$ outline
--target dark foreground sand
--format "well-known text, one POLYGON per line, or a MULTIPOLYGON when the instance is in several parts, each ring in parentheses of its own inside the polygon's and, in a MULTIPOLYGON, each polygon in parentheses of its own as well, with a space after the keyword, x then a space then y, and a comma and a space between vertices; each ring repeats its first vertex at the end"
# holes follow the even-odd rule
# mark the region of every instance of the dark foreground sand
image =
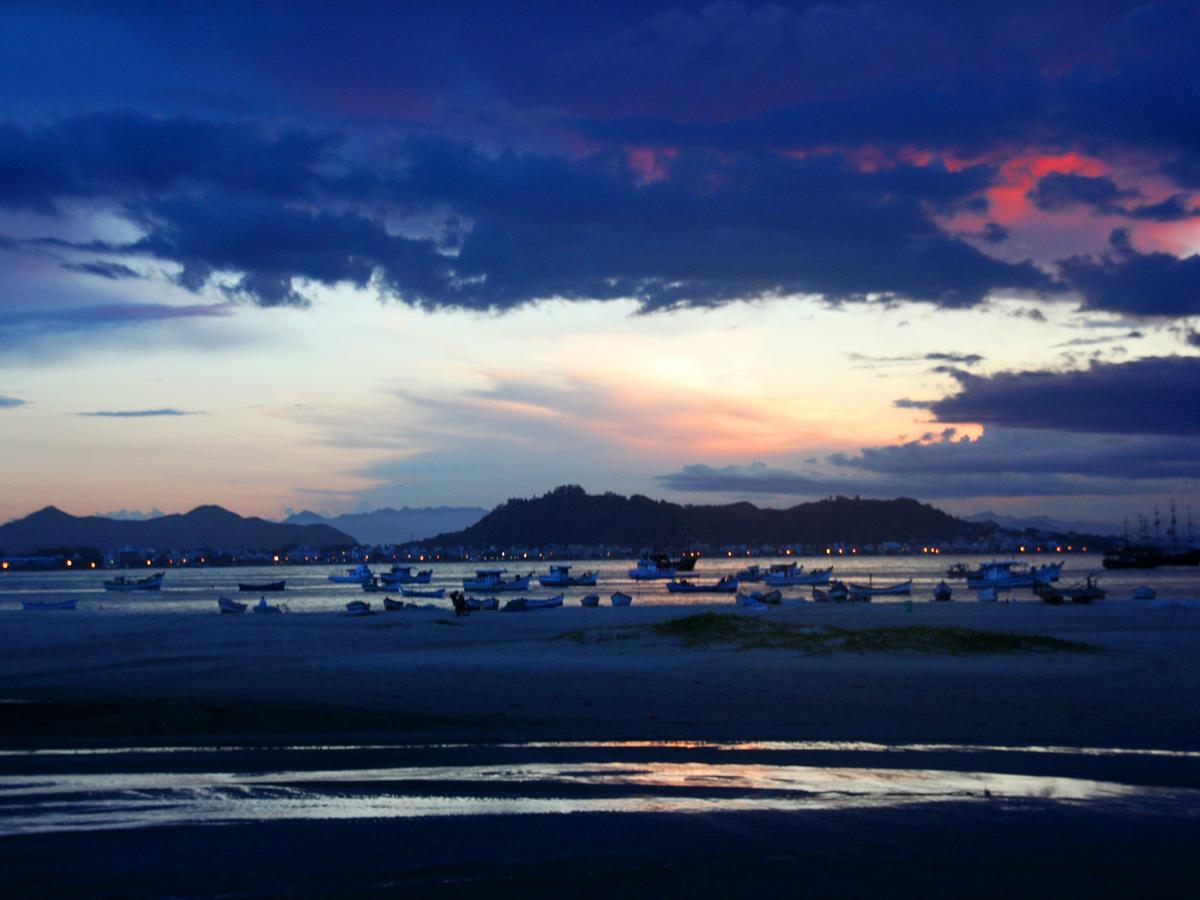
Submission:
MULTIPOLYGON (((503 765, 547 758, 575 763, 729 762, 730 752, 706 747, 495 748, 501 742, 608 740, 847 741, 950 746, 906 750, 807 746, 744 752, 748 762, 846 769, 960 770, 1098 780, 1125 786, 1129 793, 1084 803, 1034 797, 794 811, 723 811, 717 786, 712 814, 614 813, 312 820, 150 827, 0 837, 6 895, 206 896, 402 894, 409 896, 932 896, 1193 896, 1200 881, 1200 757, 953 750, 954 745, 1200 750, 1200 611, 1111 602, 1085 608, 973 604, 786 608, 745 615, 840 626, 945 625, 1045 635, 1096 645, 1098 652, 961 656, 828 654, 685 647, 657 637, 583 644, 560 637, 578 627, 646 623, 691 613, 694 609, 563 610, 514 615, 387 614, 364 620, 327 615, 134 617, 0 613, 0 698, 0 735, 0 776, 19 777, 157 771, 288 772, 308 765, 345 772, 397 765, 467 767, 484 759, 503 765), (194 746, 189 754, 51 757, 21 753, 35 747, 194 746), (411 749, 324 751, 299 758, 286 744, 415 744, 411 749), (245 745, 230 757, 204 747, 245 745)), ((484 787, 447 782, 436 791, 469 795, 484 787)), ((19 813, 19 802, 0 793, 0 817, 19 813)))
POLYGON ((568 738, 830 739, 1081 745, 1200 749, 1200 609, 1155 609, 1126 600, 1085 607, 961 603, 934 605, 806 606, 743 615, 845 627, 944 625, 1045 635, 1094 644, 1101 652, 985 655, 857 654, 804 655, 785 651, 685 647, 661 638, 582 644, 560 637, 575 628, 659 621, 691 613, 696 608, 566 609, 519 614, 477 613, 460 620, 438 613, 389 613, 363 619, 321 614, 268 617, 200 615, 122 617, 97 614, 0 612, 0 699, 37 702, 0 704, 0 742, 9 746, 151 737, 205 741, 330 733, 475 740, 568 738))

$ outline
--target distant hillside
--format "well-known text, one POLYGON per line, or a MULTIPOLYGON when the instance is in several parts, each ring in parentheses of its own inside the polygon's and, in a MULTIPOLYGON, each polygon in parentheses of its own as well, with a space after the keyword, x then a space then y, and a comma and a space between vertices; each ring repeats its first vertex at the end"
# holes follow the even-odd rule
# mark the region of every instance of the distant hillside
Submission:
POLYGON ((629 498, 615 494, 589 495, 578 486, 564 486, 536 499, 510 499, 466 529, 436 536, 436 545, 478 548, 556 544, 608 544, 634 548, 675 544, 678 549, 687 541, 716 546, 735 544, 803 544, 840 543, 877 544, 887 540, 932 542, 983 537, 996 532, 996 526, 969 523, 913 499, 871 500, 840 498, 803 504, 787 509, 761 509, 749 503, 686 506, 636 495, 629 498))
POLYGON ((412 540, 421 540, 443 532, 459 530, 470 526, 485 515, 486 510, 474 507, 386 508, 363 514, 347 514, 329 518, 310 511, 304 511, 288 517, 285 522, 289 524, 328 524, 354 537, 359 543, 369 545, 402 543, 412 540))
POLYGON ((1016 517, 996 513, 990 510, 963 516, 968 521, 981 523, 993 522, 1005 529, 1019 531, 1030 529, 1041 532, 1066 535, 1072 533, 1083 535, 1095 535, 1112 537, 1121 533, 1120 526, 1110 523, 1075 521, 1066 521, 1044 516, 1016 517))
POLYGON ((33 553, 41 549, 59 547, 90 547, 102 550, 125 546, 165 549, 188 549, 202 547, 225 549, 273 549, 294 545, 321 549, 356 544, 351 536, 325 524, 303 525, 277 523, 254 517, 244 518, 219 506, 200 506, 185 514, 166 515, 139 521, 110 519, 96 516, 76 517, 50 506, 21 519, 0 526, 0 549, 11 555, 33 553))

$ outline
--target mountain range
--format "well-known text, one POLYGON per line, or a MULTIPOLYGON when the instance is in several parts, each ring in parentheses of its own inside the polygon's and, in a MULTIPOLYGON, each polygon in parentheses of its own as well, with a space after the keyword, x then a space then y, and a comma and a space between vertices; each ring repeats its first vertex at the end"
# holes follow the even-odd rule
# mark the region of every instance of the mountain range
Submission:
POLYGON ((288 546, 301 546, 319 549, 355 545, 353 537, 327 524, 292 524, 273 522, 254 517, 243 517, 218 506, 199 506, 185 514, 164 515, 143 520, 118 520, 96 516, 76 517, 52 506, 0 526, 0 550, 10 555, 31 554, 52 548, 89 547, 102 550, 125 546, 173 549, 211 548, 236 550, 251 549, 277 549, 288 546))
POLYGON ((474 548, 557 545, 611 545, 629 548, 683 546, 695 544, 714 546, 844 543, 877 544, 887 541, 932 543, 985 538, 999 530, 995 525, 968 522, 912 499, 876 500, 843 497, 798 505, 787 509, 759 508, 747 502, 722 505, 682 505, 638 495, 626 497, 610 493, 591 496, 578 486, 561 486, 537 499, 510 499, 467 528, 439 535, 431 541, 437 546, 474 548))
POLYGON ((354 537, 359 543, 369 545, 392 544, 423 540, 439 533, 464 529, 485 516, 486 510, 475 507, 441 507, 417 507, 385 508, 366 513, 347 514, 330 517, 306 510, 292 515, 283 521, 288 524, 307 525, 322 524, 329 525, 354 537))

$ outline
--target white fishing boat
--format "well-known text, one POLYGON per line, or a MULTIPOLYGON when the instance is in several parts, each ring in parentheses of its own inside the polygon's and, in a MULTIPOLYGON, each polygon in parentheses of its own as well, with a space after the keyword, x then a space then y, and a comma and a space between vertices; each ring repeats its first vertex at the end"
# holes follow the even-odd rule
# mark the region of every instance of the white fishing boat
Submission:
POLYGON ((124 576, 118 576, 113 579, 104 581, 103 586, 106 591, 119 592, 144 591, 156 591, 161 588, 165 577, 165 572, 159 572, 140 579, 135 579, 124 576))
POLYGON ((332 574, 328 576, 330 582, 342 584, 357 584, 370 583, 374 576, 369 566, 364 563, 361 563, 354 567, 346 570, 346 573, 342 575, 332 574))
POLYGON ((516 576, 506 581, 503 576, 507 570, 502 568, 477 570, 474 579, 469 578, 463 579, 463 586, 465 590, 473 590, 489 592, 504 591, 520 591, 529 589, 532 572, 524 576, 516 576))
POLYGON ((231 614, 244 613, 247 608, 247 604, 233 600, 224 596, 219 596, 217 601, 220 613, 225 614, 231 614))
POLYGON ((631 595, 620 592, 614 592, 610 598, 611 605, 615 607, 627 607, 631 605, 633 598, 631 595))
POLYGON ((414 573, 411 566, 393 565, 390 570, 380 576, 380 580, 386 584, 391 585, 418 584, 431 584, 433 569, 424 570, 414 573))
POLYGON ((444 597, 445 592, 445 588, 426 590, 401 587, 401 594, 406 597, 421 598, 440 599, 444 597))
POLYGON ((351 601, 346 604, 346 614, 352 616, 364 616, 372 614, 370 603, 363 601, 355 600, 357 601, 351 601))
POLYGON ((833 566, 822 569, 814 569, 807 572, 796 563, 782 563, 772 565, 763 577, 763 582, 774 587, 805 585, 823 585, 829 583, 833 566))
POLYGON ((22 601, 22 608, 25 610, 37 611, 62 610, 76 610, 78 599, 71 599, 69 600, 45 601, 28 600, 22 601))
POLYGON ((509 600, 500 611, 507 612, 530 611, 541 609, 557 608, 563 606, 564 595, 560 594, 550 598, 540 598, 520 597, 509 600))
POLYGON ((641 557, 634 568, 628 570, 628 575, 631 579, 641 580, 673 579, 679 567, 671 561, 666 555, 658 554, 648 554, 641 557))
POLYGON ((576 576, 570 574, 571 565, 551 565, 549 573, 539 575, 538 579, 541 585, 547 587, 594 586, 598 583, 598 571, 588 571, 576 576))
POLYGON ((282 612, 281 607, 268 604, 264 597, 261 597, 259 603, 252 607, 253 613, 268 614, 278 614, 282 612))
POLYGON ((592 593, 594 594, 588 594, 581 598, 580 603, 582 607, 599 607, 600 595, 592 593))
POLYGON ((1026 587, 1032 587, 1036 584, 1044 584, 1059 580, 1064 563, 1047 564, 1024 570, 1019 569, 1021 564, 1007 561, 995 561, 983 564, 976 570, 967 575, 967 588, 972 589, 991 587, 1002 590, 1026 587))
POLYGON ((911 593, 912 579, 905 581, 877 587, 872 584, 864 585, 853 583, 848 584, 849 591, 852 595, 875 596, 898 595, 907 595, 911 593))

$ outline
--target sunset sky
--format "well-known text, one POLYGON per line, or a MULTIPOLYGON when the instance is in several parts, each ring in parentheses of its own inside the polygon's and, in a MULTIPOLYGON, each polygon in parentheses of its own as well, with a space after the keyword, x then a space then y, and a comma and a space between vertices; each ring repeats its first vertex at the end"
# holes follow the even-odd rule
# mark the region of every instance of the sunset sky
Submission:
POLYGON ((42 3, 5 3, 0 26, 0 521, 52 503, 77 514, 219 505, 274 518, 289 508, 344 512, 390 505, 490 505, 564 484, 692 502, 743 500, 778 507, 834 494, 913 496, 961 514, 980 510, 1116 521, 1170 501, 1200 509, 1200 13, 1197 3, 618 3, 590 6, 523 3, 42 3))

